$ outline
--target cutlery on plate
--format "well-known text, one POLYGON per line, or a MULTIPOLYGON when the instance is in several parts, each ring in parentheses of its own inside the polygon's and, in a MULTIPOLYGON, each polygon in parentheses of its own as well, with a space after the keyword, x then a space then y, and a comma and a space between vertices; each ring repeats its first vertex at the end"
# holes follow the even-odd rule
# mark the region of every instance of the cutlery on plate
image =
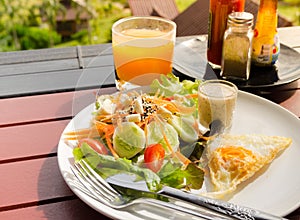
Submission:
POLYGON ((262 211, 247 207, 220 200, 210 198, 194 194, 170 187, 164 186, 160 191, 156 192, 150 192, 137 189, 133 188, 132 184, 128 186, 122 186, 117 183, 113 183, 108 180, 109 184, 100 176, 83 160, 81 160, 85 167, 94 172, 97 176, 98 181, 104 182, 118 191, 124 193, 129 194, 131 190, 131 196, 135 195, 136 198, 141 197, 148 197, 152 198, 157 195, 156 199, 159 199, 159 196, 163 195, 171 198, 175 198, 195 204, 199 206, 204 207, 215 212, 238 219, 245 220, 249 219, 250 220, 284 220, 284 218, 267 213, 262 211))
MULTIPOLYGON (((132 192, 126 195, 121 192, 127 189, 116 185, 112 186, 107 182, 98 174, 83 160, 80 161, 73 164, 75 165, 70 167, 72 171, 79 181, 89 192, 83 191, 85 193, 104 204, 112 208, 117 209, 123 209, 136 204, 153 205, 167 208, 198 217, 205 220, 231 220, 234 218, 212 211, 198 208, 193 210, 189 207, 177 204, 175 203, 180 200, 177 199, 151 192, 129 189, 132 192)), ((180 201, 182 205, 185 201, 180 201)))
POLYGON ((255 209, 243 206, 220 200, 210 198, 194 194, 173 188, 172 187, 164 186, 158 193, 164 195, 166 195, 184 200, 207 208, 233 217, 237 219, 246 220, 287 220, 287 219, 277 216, 255 209))
POLYGON ((122 193, 130 195, 134 195, 137 197, 145 196, 149 196, 152 194, 159 195, 163 195, 189 202, 191 203, 225 215, 225 216, 229 216, 235 219, 246 220, 286 220, 284 218, 277 216, 261 211, 255 209, 242 206, 221 200, 213 199, 176 189, 171 187, 165 186, 158 192, 150 192, 132 188, 132 185, 128 186, 122 186, 118 184, 108 181, 111 186, 118 191, 122 193))

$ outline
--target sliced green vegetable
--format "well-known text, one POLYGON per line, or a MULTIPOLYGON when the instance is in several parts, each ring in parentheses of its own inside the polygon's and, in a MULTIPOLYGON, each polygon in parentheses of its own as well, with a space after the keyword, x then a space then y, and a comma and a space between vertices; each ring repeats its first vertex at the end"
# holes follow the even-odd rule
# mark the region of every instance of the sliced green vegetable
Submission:
POLYGON ((120 157, 130 158, 134 157, 137 153, 141 152, 145 147, 145 141, 146 143, 145 135, 144 131, 137 125, 133 122, 125 122, 116 128, 113 137, 113 145, 114 149, 120 157))
POLYGON ((196 130, 194 129, 193 125, 195 124, 195 120, 193 116, 189 117, 185 116, 180 116, 172 115, 172 116, 168 122, 175 128, 179 135, 182 140, 189 143, 194 142, 198 139, 198 135, 196 130))
POLYGON ((173 151, 175 151, 178 149, 179 145, 178 133, 177 132, 171 125, 166 122, 162 121, 161 122, 153 121, 147 125, 147 131, 148 129, 147 136, 147 145, 160 143, 165 149, 167 154, 171 153, 169 149, 169 147, 165 139, 166 138, 173 151))

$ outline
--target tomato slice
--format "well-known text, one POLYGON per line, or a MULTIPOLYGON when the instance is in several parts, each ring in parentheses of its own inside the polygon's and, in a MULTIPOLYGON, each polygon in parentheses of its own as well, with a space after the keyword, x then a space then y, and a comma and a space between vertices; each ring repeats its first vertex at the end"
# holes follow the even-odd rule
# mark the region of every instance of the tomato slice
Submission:
POLYGON ((144 160, 147 168, 151 169, 152 171, 156 173, 157 172, 161 169, 165 155, 165 150, 161 144, 152 144, 148 146, 147 146, 144 153, 144 160))
POLYGON ((108 153, 107 149, 106 149, 105 145, 98 140, 90 138, 82 138, 84 139, 80 139, 78 144, 79 148, 82 144, 82 143, 86 143, 87 144, 98 153, 100 154, 107 155, 108 153))

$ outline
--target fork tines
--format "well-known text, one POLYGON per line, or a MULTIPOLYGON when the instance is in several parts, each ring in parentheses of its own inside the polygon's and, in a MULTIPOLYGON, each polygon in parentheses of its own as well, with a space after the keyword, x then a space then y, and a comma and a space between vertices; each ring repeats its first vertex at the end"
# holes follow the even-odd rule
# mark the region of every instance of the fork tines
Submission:
POLYGON ((95 170, 93 170, 87 162, 83 160, 74 163, 74 167, 71 167, 72 170, 74 174, 85 187, 98 199, 106 203, 107 205, 107 200, 114 202, 119 198, 121 201, 121 195, 108 184, 95 170))

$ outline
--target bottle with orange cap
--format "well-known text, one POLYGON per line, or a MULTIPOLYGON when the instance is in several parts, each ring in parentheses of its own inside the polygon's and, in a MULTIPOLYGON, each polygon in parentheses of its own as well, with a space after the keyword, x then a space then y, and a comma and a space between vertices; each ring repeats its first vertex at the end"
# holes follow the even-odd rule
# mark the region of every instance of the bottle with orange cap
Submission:
POLYGON ((277 19, 278 21, 277 6, 278 0, 260 0, 260 4, 256 22, 254 31, 254 35, 252 47, 252 64, 259 66, 270 66, 274 64, 278 59, 279 54, 280 50, 280 45, 277 30, 277 19))

